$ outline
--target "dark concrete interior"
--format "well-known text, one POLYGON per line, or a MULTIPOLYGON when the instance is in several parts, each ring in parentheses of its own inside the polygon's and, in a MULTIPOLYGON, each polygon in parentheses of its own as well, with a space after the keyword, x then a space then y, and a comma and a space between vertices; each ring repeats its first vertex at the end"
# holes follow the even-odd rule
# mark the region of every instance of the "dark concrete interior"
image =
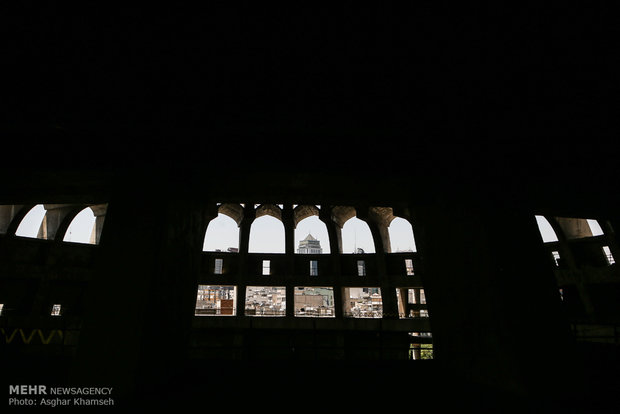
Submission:
MULTIPOLYGON (((603 6, 576 3, 503 5, 441 5, 431 2, 363 6, 350 2, 321 7, 313 4, 272 6, 249 3, 209 6, 197 12, 168 4, 159 10, 136 8, 85 10, 49 6, 11 13, 5 80, 0 198, 1 205, 55 204, 77 206, 108 204, 99 245, 83 245, 15 237, 15 216, 0 238, 0 300, 17 305, 0 317, 5 334, 2 343, 3 383, 97 384, 115 387, 119 406, 176 405, 207 399, 221 407, 249 407, 266 395, 277 398, 292 391, 300 405, 329 396, 387 408, 395 401, 438 409, 458 402, 464 407, 595 412, 617 407, 619 340, 614 328, 620 325, 619 274, 614 265, 591 264, 585 242, 561 239, 556 247, 574 259, 563 269, 553 268, 549 245, 543 243, 533 216, 597 219, 605 228, 604 242, 616 252, 620 216, 618 192, 618 29, 612 13, 603 6), (281 324, 252 322, 240 315, 231 323, 197 322, 193 314, 196 282, 210 279, 206 264, 211 256, 201 251, 204 232, 219 203, 351 206, 363 217, 374 207, 388 207, 411 220, 419 249, 415 256, 427 294, 434 353, 432 361, 409 361, 374 352, 399 340, 389 319, 367 323, 304 324, 287 317, 281 324), (63 343, 9 344, 6 334, 18 329, 63 330, 63 343), (611 341, 588 341, 575 335, 575 323, 613 326, 611 341), (75 313, 51 319, 45 310, 52 296, 63 299, 75 313), (194 345, 198 342, 220 344, 217 354, 194 345), (564 287, 566 301, 560 301, 557 287, 564 287)), ((372 255, 377 283, 393 283, 389 253, 372 255)), ((337 253, 328 256, 334 283, 346 284, 346 257, 337 253)), ((252 256, 245 254, 235 264, 237 278, 248 277, 252 256)), ((293 275, 296 255, 286 254, 281 267, 293 275)))

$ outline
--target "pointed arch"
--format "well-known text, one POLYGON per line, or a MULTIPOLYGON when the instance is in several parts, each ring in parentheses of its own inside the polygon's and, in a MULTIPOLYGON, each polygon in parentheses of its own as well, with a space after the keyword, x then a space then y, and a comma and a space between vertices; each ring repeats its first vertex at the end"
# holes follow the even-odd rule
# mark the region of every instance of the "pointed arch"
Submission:
POLYGON ((598 221, 599 220, 591 219, 586 219, 587 222, 589 226, 592 236, 600 236, 604 234, 603 230, 601 226, 598 221))
MULTIPOLYGON (((326 224, 316 215, 309 215, 298 222, 295 228, 294 238, 295 240, 295 252, 299 253, 306 252, 303 250, 300 252, 299 247, 301 241, 309 237, 313 238, 320 243, 321 254, 330 254, 330 244, 328 232, 326 224)), ((313 242, 315 244, 319 243, 313 242)))
POLYGON ((220 251, 237 252, 239 248, 239 228, 237 218, 237 216, 233 217, 228 213, 235 210, 229 208, 221 209, 217 216, 210 221, 207 227, 203 243, 203 251, 220 251))
POLYGON ((79 243, 96 244, 96 217, 93 211, 90 207, 86 207, 79 212, 72 220, 64 234, 63 241, 79 243))
POLYGON ((559 240, 555 231, 549 221, 545 217, 540 215, 536 215, 535 217, 541 236, 543 240, 543 243, 556 242, 559 240))
POLYGON ((366 222, 356 217, 348 218, 342 227, 342 253, 375 253, 375 243, 370 228, 366 222))
POLYGON ((250 230, 248 252, 253 253, 285 253, 285 231, 283 223, 280 219, 275 217, 268 213, 266 213, 253 220, 250 230))
POLYGON ((390 240, 391 252, 417 252, 413 229, 411 223, 407 220, 401 217, 394 216, 388 227, 388 231, 390 240))
POLYGON ((20 222, 14 235, 18 236, 32 238, 46 238, 44 234, 40 234, 40 232, 46 212, 43 204, 37 204, 28 211, 20 222))

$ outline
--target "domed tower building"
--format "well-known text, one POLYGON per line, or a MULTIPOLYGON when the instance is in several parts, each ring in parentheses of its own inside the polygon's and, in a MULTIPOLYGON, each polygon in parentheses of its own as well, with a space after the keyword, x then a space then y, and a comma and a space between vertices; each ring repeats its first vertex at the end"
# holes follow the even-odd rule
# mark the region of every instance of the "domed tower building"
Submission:
POLYGON ((320 241, 315 238, 309 233, 304 239, 300 241, 297 251, 298 254, 322 254, 322 249, 320 243, 320 241))

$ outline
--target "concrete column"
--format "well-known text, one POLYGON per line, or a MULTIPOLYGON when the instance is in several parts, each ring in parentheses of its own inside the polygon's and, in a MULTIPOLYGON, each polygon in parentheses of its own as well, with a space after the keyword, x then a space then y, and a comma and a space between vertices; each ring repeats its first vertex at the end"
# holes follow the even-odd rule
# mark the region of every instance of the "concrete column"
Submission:
POLYGON ((285 288, 286 292, 286 306, 285 313, 286 317, 294 317, 294 286, 290 284, 287 284, 285 288))
POLYGON ((587 237, 593 236, 591 230, 586 220, 587 219, 575 218, 571 218, 557 217, 556 220, 560 226, 566 238, 571 239, 587 237))
POLYGON ((5 234, 9 228, 10 225, 16 215, 20 210, 24 206, 20 205, 0 205, 0 234, 5 234))
POLYGON ((282 221, 284 226, 285 236, 285 249, 287 276, 293 283, 287 283, 286 290, 286 301, 287 301, 285 313, 287 317, 294 317, 295 311, 294 302, 295 298, 294 293, 294 274, 295 246, 294 239, 295 225, 292 205, 288 204, 284 204, 282 212, 282 221))
MULTIPOLYGON (((326 226, 328 234, 330 246, 330 255, 332 268, 330 269, 333 275, 341 275, 340 256, 340 252, 342 249, 341 228, 332 220, 332 213, 331 206, 323 205, 319 212, 319 218, 326 226)), ((336 318, 343 318, 343 293, 341 283, 335 283, 333 287, 334 297, 334 310, 336 318)))
POLYGON ((585 237, 592 234, 589 228, 584 228, 583 223, 586 220, 578 219, 566 218, 546 217, 555 232, 559 243, 559 251, 560 257, 568 270, 572 272, 576 277, 575 284, 578 293, 586 315, 590 316, 594 315, 595 308, 586 284, 581 276, 582 272, 576 262, 571 245, 570 237, 585 237))
POLYGON ((16 210, 12 211, 12 216, 9 223, 7 225, 6 234, 14 236, 21 222, 30 210, 36 206, 34 203, 29 205, 21 205, 18 209, 16 205, 16 210))
POLYGON ((97 205, 90 206, 90 207, 95 217, 95 225, 93 231, 90 242, 93 244, 99 244, 101 236, 103 230, 103 226, 107 209, 107 204, 101 204, 97 205))
POLYGON ((566 267, 572 270, 576 270, 577 268, 573 254, 569 244, 567 236, 564 231, 564 228, 561 226, 559 221, 554 217, 546 217, 548 221, 555 233, 558 239, 559 245, 559 250, 560 257, 563 261, 566 267))
POLYGON ((284 226, 285 236, 285 253, 289 256, 295 253, 295 247, 294 238, 295 226, 294 219, 293 210, 291 205, 285 204, 282 211, 282 221, 284 226))
POLYGON ((331 254, 337 257, 342 250, 342 239, 341 228, 338 224, 333 221, 332 217, 332 213, 331 206, 323 206, 319 211, 319 217, 326 225, 329 238, 330 250, 331 254))
POLYGON ((93 279, 89 286, 84 318, 79 340, 79 347, 73 363, 70 382, 77 385, 114 387, 116 396, 120 398, 134 395, 138 391, 151 392, 172 382, 182 370, 194 309, 197 281, 200 270, 200 254, 206 223, 200 207, 188 202, 163 200, 157 188, 147 192, 140 183, 115 195, 106 215, 106 236, 101 239, 93 279))
MULTIPOLYGON (((244 212, 243 217, 239 226, 240 229, 239 234, 240 241, 239 242, 239 254, 247 254, 249 249, 249 244, 250 230, 253 222, 256 216, 256 212, 252 203, 245 203, 244 212)), ((245 261, 241 261, 242 264, 245 261)))
POLYGON ((385 252, 389 251, 389 236, 386 225, 372 214, 368 214, 368 209, 359 207, 356 209, 358 217, 367 223, 374 241, 376 266, 378 276, 380 283, 383 311, 383 317, 386 319, 398 319, 398 310, 397 295, 395 287, 389 284, 386 275, 386 271, 385 252), (387 241, 388 246, 384 246, 387 241))
POLYGON ((43 204, 46 212, 39 231, 38 238, 50 240, 56 239, 57 232, 60 230, 59 236, 59 240, 61 240, 69 224, 67 223, 61 227, 66 217, 76 209, 76 205, 56 204, 43 204))
POLYGON ((253 203, 245 203, 243 214, 239 227, 239 262, 237 292, 237 317, 241 318, 245 317, 245 296, 246 284, 245 280, 247 273, 247 257, 249 249, 249 240, 251 227, 253 222, 256 217, 256 211, 253 203))
POLYGON ((424 282, 438 363, 441 364, 441 354, 450 361, 449 372, 468 381, 478 382, 518 394, 544 393, 546 388, 551 392, 561 392, 567 389, 565 362, 570 359, 568 349, 569 336, 568 325, 564 319, 552 269, 549 265, 546 251, 541 242, 533 213, 511 207, 482 206, 460 200, 447 200, 440 205, 427 205, 416 208, 416 217, 423 234, 418 249, 424 258, 426 271, 424 282))
POLYGON ((398 305, 398 312, 404 316, 407 317, 409 313, 408 296, 408 289, 406 288, 398 288, 399 293, 401 300, 399 304, 398 305))

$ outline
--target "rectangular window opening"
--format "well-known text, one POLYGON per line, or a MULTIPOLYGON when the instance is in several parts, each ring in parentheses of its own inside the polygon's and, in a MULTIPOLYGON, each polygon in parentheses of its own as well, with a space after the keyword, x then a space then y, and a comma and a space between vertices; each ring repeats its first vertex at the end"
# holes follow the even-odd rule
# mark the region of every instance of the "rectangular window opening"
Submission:
POLYGON ((609 247, 610 246, 603 246, 602 248, 606 258, 607 264, 610 265, 615 264, 615 260, 613 256, 609 247))
POLYGON ((422 318, 429 317, 428 311, 426 307, 426 300, 423 288, 396 288, 397 299, 398 313, 400 319, 417 318, 422 318))
POLYGON ((294 298, 294 315, 300 317, 335 317, 335 308, 333 288, 331 287, 295 287, 294 298))
POLYGON ((411 259, 405 259, 406 275, 414 275, 413 260, 411 259))
POLYGON ((414 360, 432 360, 434 356, 433 353, 432 334, 429 332, 410 332, 411 340, 409 352, 409 359, 414 360))
POLYGON ((195 316, 236 316, 236 286, 212 285, 198 285, 197 296, 195 311, 195 316))
POLYGON ((383 311, 381 289, 377 287, 352 287, 348 288, 344 288, 344 295, 343 299, 344 309, 344 316, 354 318, 381 318, 383 315, 383 311))
POLYGON ((245 316, 252 316, 267 317, 274 316, 286 316, 286 287, 262 286, 249 286, 246 288, 245 305, 245 316))
POLYGON ((223 259, 219 258, 217 258, 215 259, 214 268, 214 274, 223 274, 223 259))
POLYGON ((262 274, 265 275, 269 275, 271 274, 270 265, 270 260, 263 260, 262 265, 262 274))
POLYGON ((357 268, 358 276, 364 276, 366 275, 366 271, 365 262, 364 260, 358 260, 357 263, 357 268))
POLYGON ((53 304, 52 307, 51 312, 51 316, 60 316, 61 314, 61 305, 59 304, 53 304))
POLYGON ((316 260, 310 260, 310 276, 318 276, 318 261, 316 260))

